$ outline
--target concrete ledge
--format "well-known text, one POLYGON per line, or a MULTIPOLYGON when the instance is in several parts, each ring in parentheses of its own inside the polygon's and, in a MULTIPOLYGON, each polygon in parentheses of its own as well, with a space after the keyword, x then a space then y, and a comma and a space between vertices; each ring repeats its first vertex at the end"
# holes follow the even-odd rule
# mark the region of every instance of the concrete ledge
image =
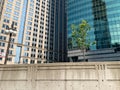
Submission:
POLYGON ((0 65, 0 90, 120 90, 120 84, 119 86, 120 80, 120 62, 82 62, 80 63, 59 63, 43 64, 25 65, 0 65))

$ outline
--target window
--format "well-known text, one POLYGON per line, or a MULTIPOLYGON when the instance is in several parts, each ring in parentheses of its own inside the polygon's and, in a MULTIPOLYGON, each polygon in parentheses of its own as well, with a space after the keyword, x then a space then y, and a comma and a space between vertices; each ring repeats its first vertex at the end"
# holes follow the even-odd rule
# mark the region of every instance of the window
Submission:
POLYGON ((24 55, 24 56, 28 57, 29 55, 29 54, 25 52, 24 55))
POLYGON ((0 36, 0 40, 6 40, 6 37, 4 36, 0 36))
POLYGON ((32 21, 32 17, 29 17, 28 20, 32 21))
POLYGON ((7 30, 8 25, 4 24, 3 23, 2 28, 6 28, 7 30))
POLYGON ((6 19, 2 20, 6 23, 9 23, 9 20, 6 19))
POLYGON ((21 3, 20 2, 16 2, 16 6, 20 6, 21 3))
POLYGON ((7 2, 7 7, 12 8, 12 4, 8 3, 7 2))
POLYGON ((41 61, 37 61, 37 63, 41 63, 41 61))
POLYGON ((13 53, 13 51, 11 50, 9 50, 9 55, 12 55, 13 53))
POLYGON ((0 52, 4 52, 4 49, 0 49, 0 52))
POLYGON ((18 19, 18 17, 14 16, 13 19, 17 21, 18 19))
POLYGON ((19 16, 19 12, 16 12, 15 10, 14 15, 19 16))
POLYGON ((33 23, 28 21, 28 25, 33 25, 31 24, 33 23))
POLYGON ((5 34, 5 31, 3 30, 0 31, 2 32, 0 33, 5 34))
POLYGON ((11 16, 10 14, 6 13, 3 15, 8 18, 12 17, 11 16))
POLYGON ((14 47, 13 44, 10 44, 10 48, 13 48, 14 47))
POLYGON ((31 59, 30 64, 34 64, 35 62, 36 61, 32 60, 31 59))
POLYGON ((29 42, 25 42, 25 46, 26 44, 27 46, 31 44, 29 42))
POLYGON ((29 15, 32 16, 33 16, 33 13, 29 12, 29 15))
POLYGON ((17 25, 17 22, 14 22, 13 20, 14 25, 18 26, 17 25))
POLYGON ((32 29, 29 25, 27 28, 27 30, 31 30, 32 29))
POLYGON ((30 37, 26 36, 26 40, 30 40, 30 37))
POLYGON ((5 47, 5 43, 1 42, 0 41, 0 46, 1 46, 5 47))
POLYGON ((26 32, 27 35, 31 35, 31 32, 27 31, 26 32))
POLYGON ((11 42, 14 42, 15 39, 13 38, 11 38, 11 42))
POLYGON ((34 0, 30 0, 30 2, 34 2, 34 0))
POLYGON ((13 0, 8 0, 8 2, 13 2, 13 0))
POLYGON ((23 59, 23 63, 26 64, 28 63, 28 59, 23 59))
POLYGON ((26 51, 29 51, 29 48, 28 47, 24 47, 25 52, 26 51))
POLYGON ((11 13, 12 11, 12 9, 6 8, 6 12, 7 12, 11 13))
POLYGON ((9 58, 6 60, 11 61, 12 61, 12 58, 9 58))
POLYGON ((15 5, 15 10, 18 11, 20 10, 20 8, 16 6, 15 5))

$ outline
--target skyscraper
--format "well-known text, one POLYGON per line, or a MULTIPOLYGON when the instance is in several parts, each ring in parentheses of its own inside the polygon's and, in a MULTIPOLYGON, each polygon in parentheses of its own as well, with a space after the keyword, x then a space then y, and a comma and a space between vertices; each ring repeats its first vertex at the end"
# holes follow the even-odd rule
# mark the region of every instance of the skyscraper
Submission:
MULTIPOLYGON (((10 26, 13 22, 15 24, 13 25, 17 28, 17 32, 16 36, 12 36, 9 52, 8 61, 7 60, 8 65, 10 63, 26 63, 31 64, 38 63, 53 62, 64 61, 66 57, 66 51, 63 46, 67 45, 66 44, 65 37, 67 33, 66 34, 65 23, 65 5, 64 0, 60 1, 62 0, 2 0, 4 1, 4 5, 2 1, 0 4, 1 18, 0 23, 0 52, 4 53, 5 55, 8 42, 7 44, 9 36, 5 34, 5 31, 9 25, 10 26)), ((1 65, 3 63, 5 59, 3 55, 1 58, 0 56, 0 61, 1 65)))
POLYGON ((81 21, 83 19, 87 20, 91 27, 91 31, 89 32, 88 33, 91 41, 96 41, 96 45, 90 47, 91 50, 96 50, 103 49, 103 50, 107 48, 112 48, 120 46, 120 3, 119 5, 120 1, 119 0, 113 1, 115 0, 82 0, 84 1, 76 0, 67 0, 67 16, 68 20, 67 20, 68 40, 68 49, 76 48, 69 42, 72 40, 71 37, 71 27, 70 29, 71 24, 75 24, 78 25, 81 21))
POLYGON ((4 0, 1 0, 0 3, 0 18, 1 20, 2 10, 3 10, 4 0))

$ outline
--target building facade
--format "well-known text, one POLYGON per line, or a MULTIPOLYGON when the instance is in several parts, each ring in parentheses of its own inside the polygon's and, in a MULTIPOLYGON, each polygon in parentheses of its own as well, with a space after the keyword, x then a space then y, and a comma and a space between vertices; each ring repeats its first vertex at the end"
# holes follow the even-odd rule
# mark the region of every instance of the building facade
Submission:
POLYGON ((1 9, 2 15, 1 13, 0 28, 0 52, 2 53, 0 59, 0 63, 3 64, 5 60, 6 51, 8 43, 9 37, 9 36, 5 34, 5 31, 9 25, 10 26, 13 22, 16 28, 17 32, 16 36, 12 36, 7 63, 8 64, 20 63, 33 64, 39 63, 54 62, 64 61, 66 57, 66 50, 63 46, 67 45, 65 39, 64 39, 67 33, 66 34, 65 23, 65 13, 65 5, 64 0, 60 1, 62 0, 3 0, 4 2, 4 6, 2 3, 3 9, 1 9))
POLYGON ((71 38, 71 27, 70 29, 71 24, 75 24, 78 25, 81 21, 83 19, 87 20, 91 27, 91 31, 88 32, 90 40, 92 41, 96 41, 96 45, 90 47, 91 50, 95 50, 104 49, 102 50, 109 48, 119 47, 120 45, 120 5, 117 3, 120 3, 120 1, 119 0, 113 1, 115 0, 86 0, 82 1, 76 0, 67 0, 67 21, 68 39, 68 50, 76 48, 70 43, 72 39, 71 38))
POLYGON ((2 9, 3 11, 4 0, 1 0, 0 3, 0 19, 1 21, 2 9))

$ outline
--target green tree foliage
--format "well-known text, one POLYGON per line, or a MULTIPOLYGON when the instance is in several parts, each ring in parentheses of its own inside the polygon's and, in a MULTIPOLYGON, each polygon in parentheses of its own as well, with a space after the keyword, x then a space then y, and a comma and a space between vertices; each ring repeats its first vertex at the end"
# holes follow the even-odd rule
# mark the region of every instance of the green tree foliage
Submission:
POLYGON ((87 21, 86 20, 82 20, 82 22, 77 26, 73 24, 71 25, 72 33, 72 44, 76 44, 78 48, 82 50, 83 51, 84 59, 85 61, 85 53, 86 49, 90 47, 90 46, 95 44, 95 42, 90 42, 90 40, 88 36, 88 32, 89 30, 90 32, 91 28, 87 21))

